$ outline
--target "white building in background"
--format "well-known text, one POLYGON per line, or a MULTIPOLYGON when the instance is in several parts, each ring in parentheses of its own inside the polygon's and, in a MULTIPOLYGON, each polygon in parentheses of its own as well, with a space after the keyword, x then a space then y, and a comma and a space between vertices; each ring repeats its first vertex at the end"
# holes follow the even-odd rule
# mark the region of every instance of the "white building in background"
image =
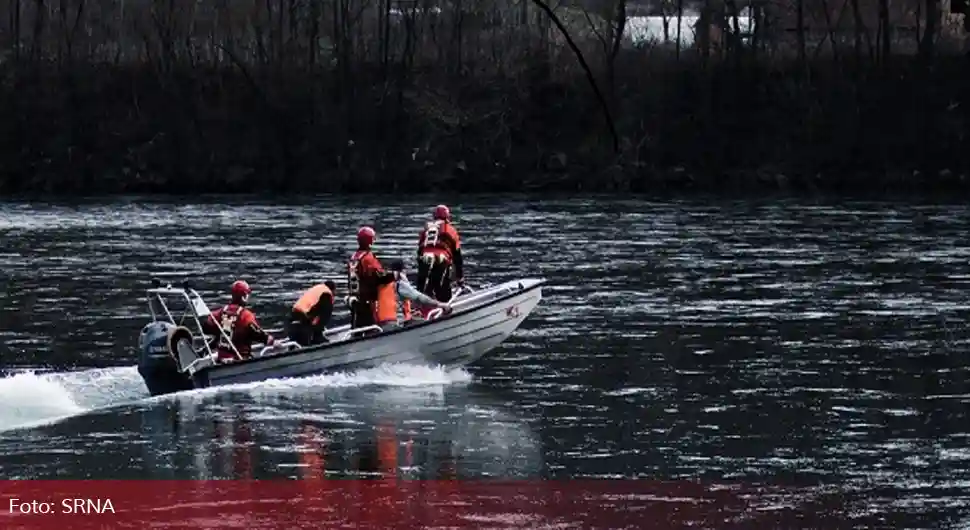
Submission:
MULTIPOLYGON (((636 46, 651 44, 667 44, 676 45, 678 37, 678 18, 675 14, 667 17, 659 16, 631 16, 626 20, 625 36, 636 46)), ((679 42, 681 47, 689 47, 694 44, 696 37, 696 26, 700 18, 697 12, 685 12, 679 19, 680 38, 679 42)), ((738 19, 738 28, 743 36, 754 29, 754 20, 751 12, 747 7, 742 9, 738 19)), ((733 20, 728 20, 728 27, 733 29, 733 20)))
MULTIPOLYGON (((676 44, 678 37, 678 18, 675 16, 667 18, 659 16, 630 16, 626 22, 625 35, 634 45, 653 44, 664 44, 666 35, 666 42, 676 44), (665 34, 665 24, 667 29, 665 34)), ((700 17, 695 14, 684 15, 680 18, 680 43, 683 48, 693 45, 696 34, 695 26, 700 17)))

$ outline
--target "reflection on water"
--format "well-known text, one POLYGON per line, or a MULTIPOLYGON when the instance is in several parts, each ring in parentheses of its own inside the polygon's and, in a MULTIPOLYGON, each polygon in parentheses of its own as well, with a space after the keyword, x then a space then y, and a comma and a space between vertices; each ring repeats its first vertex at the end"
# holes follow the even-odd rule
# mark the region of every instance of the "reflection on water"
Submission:
POLYGON ((96 412, 30 431, 25 445, 7 441, 3 447, 8 455, 32 453, 31 439, 60 440, 79 456, 75 464, 60 462, 58 469, 31 461, 3 466, 5 476, 41 477, 49 474, 86 477, 91 462, 121 470, 129 478, 193 479, 332 478, 363 478, 389 476, 407 479, 457 479, 475 477, 536 478, 544 474, 542 453, 530 425, 492 395, 468 388, 431 386, 418 388, 316 388, 307 393, 266 395, 232 392, 200 397, 178 395, 146 405, 138 404, 96 412), (97 430, 96 426, 121 418, 143 434, 128 447, 137 448, 135 453, 110 442, 113 433, 97 430))

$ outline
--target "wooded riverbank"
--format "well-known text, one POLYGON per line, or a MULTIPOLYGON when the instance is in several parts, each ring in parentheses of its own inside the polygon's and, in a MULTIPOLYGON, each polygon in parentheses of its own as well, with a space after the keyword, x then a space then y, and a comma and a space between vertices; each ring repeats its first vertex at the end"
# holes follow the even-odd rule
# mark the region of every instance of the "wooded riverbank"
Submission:
POLYGON ((442 7, 342 0, 331 4, 241 2, 232 9, 175 1, 117 11, 84 2, 38 11, 30 3, 10 1, 9 35, 19 36, 0 64, 0 189, 5 192, 40 192, 427 191, 646 191, 662 189, 733 190, 970 190, 970 142, 967 138, 970 113, 970 60, 936 28, 923 24, 921 38, 908 48, 856 28, 854 42, 836 45, 836 24, 814 46, 804 24, 794 39, 768 31, 771 12, 755 9, 753 31, 735 36, 732 10, 706 10, 719 32, 700 34, 690 47, 670 43, 634 45, 622 29, 629 23, 613 4, 606 10, 557 9, 555 22, 534 3, 442 7), (596 88, 556 24, 558 20, 583 57, 596 88))

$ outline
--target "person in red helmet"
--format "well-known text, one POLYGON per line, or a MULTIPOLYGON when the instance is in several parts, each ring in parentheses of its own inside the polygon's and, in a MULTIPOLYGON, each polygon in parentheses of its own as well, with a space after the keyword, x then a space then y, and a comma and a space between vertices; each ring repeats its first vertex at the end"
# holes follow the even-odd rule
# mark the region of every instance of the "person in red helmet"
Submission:
POLYGON ((376 302, 379 287, 394 281, 394 275, 384 270, 380 262, 371 250, 376 238, 376 232, 371 226, 362 226, 358 231, 357 236, 358 248, 348 261, 348 302, 351 312, 351 328, 365 327, 376 324, 376 302))
POLYGON ((231 303, 210 313, 209 317, 203 325, 205 332, 217 335, 216 348, 219 361, 230 361, 240 359, 247 359, 251 357, 252 345, 256 343, 272 344, 274 340, 272 336, 263 330, 258 323, 255 315, 246 305, 252 291, 247 282, 238 279, 230 287, 231 303), (239 356, 235 355, 238 350, 239 356))
POLYGON ((452 271, 459 286, 464 283, 460 236, 451 221, 451 210, 445 205, 438 205, 433 211, 433 220, 426 223, 420 234, 418 246, 418 271, 416 285, 418 290, 444 303, 449 302, 452 296, 451 281, 452 271))

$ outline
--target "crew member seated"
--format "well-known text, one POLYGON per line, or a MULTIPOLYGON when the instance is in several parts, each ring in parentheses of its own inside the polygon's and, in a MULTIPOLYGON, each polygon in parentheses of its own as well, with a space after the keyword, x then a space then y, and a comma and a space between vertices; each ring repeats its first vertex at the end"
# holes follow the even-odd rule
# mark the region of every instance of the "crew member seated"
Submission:
POLYGON ((292 307, 290 317, 287 323, 287 333, 290 339, 304 347, 327 342, 325 335, 326 328, 331 318, 334 306, 336 287, 334 281, 328 280, 306 290, 292 307))
POLYGON ((249 359, 252 355, 251 351, 253 343, 263 343, 267 345, 272 345, 274 341, 273 337, 262 329, 258 323, 255 315, 246 305, 252 290, 246 281, 238 280, 231 285, 231 303, 210 313, 206 321, 202 323, 204 332, 217 335, 216 343, 217 361, 231 361, 237 359, 236 351, 241 359, 249 359))

